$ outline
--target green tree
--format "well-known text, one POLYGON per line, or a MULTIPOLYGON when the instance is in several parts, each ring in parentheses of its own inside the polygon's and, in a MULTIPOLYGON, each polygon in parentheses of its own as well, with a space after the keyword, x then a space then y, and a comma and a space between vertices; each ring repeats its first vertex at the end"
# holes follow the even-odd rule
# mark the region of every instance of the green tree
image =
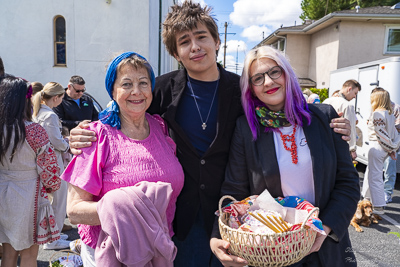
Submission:
POLYGON ((328 14, 336 11, 354 9, 357 5, 362 8, 366 7, 379 6, 391 6, 397 3, 400 0, 302 0, 301 7, 303 11, 300 17, 303 21, 307 19, 317 20, 323 17, 328 14))
POLYGON ((392 6, 399 2, 399 0, 362 0, 359 5, 361 6, 359 7, 365 7, 382 6, 392 6))

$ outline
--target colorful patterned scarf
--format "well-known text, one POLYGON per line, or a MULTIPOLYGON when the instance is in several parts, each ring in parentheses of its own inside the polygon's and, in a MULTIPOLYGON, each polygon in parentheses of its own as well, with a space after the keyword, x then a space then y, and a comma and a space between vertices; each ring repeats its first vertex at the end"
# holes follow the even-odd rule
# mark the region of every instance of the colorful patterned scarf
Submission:
POLYGON ((277 128, 290 125, 290 123, 287 119, 285 113, 282 111, 277 111, 277 112, 269 110, 265 107, 261 106, 257 106, 256 109, 256 113, 259 118, 259 121, 263 126, 268 127, 277 128))

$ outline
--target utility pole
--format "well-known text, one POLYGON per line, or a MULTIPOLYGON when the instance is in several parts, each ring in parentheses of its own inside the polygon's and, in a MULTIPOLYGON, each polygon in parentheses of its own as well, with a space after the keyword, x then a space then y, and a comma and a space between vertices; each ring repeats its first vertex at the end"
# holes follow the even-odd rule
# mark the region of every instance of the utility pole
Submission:
POLYGON ((225 69, 226 63, 226 48, 227 48, 226 44, 226 40, 227 34, 231 34, 235 35, 237 33, 227 33, 227 29, 228 23, 226 22, 225 21, 224 26, 225 30, 224 33, 220 33, 220 34, 224 34, 224 55, 223 66, 225 69))
POLYGON ((224 57, 223 66, 225 69, 226 61, 226 43, 227 29, 227 25, 228 25, 226 21, 224 25, 225 30, 224 45, 224 57))
POLYGON ((240 45, 238 45, 237 48, 236 62, 236 73, 237 75, 238 67, 238 49, 240 45))

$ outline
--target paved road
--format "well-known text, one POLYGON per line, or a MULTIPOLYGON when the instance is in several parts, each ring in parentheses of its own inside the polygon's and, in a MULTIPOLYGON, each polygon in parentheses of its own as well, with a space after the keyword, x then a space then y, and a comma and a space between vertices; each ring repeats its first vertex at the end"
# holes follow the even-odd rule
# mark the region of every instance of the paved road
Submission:
MULTIPOLYGON (((400 266, 400 238, 393 234, 388 233, 395 232, 400 233, 400 176, 398 175, 396 186, 393 197, 393 202, 388 205, 382 221, 369 227, 362 227, 365 232, 359 233, 351 226, 349 226, 349 231, 352 244, 352 248, 348 248, 355 252, 357 262, 359 267, 396 267, 400 266)), ((38 267, 48 267, 48 261, 53 256, 56 251, 40 249, 38 259, 38 267)), ((69 240, 73 240, 79 238, 76 227, 76 226, 71 230, 65 233, 69 235, 69 240)), ((362 185, 364 168, 360 165, 358 168, 361 183, 362 185)), ((355 260, 350 258, 346 260, 355 260)))
MULTIPOLYGON (((358 264, 361 267, 373 267, 377 266, 382 267, 396 267, 400 266, 400 238, 393 234, 388 233, 395 232, 400 233, 400 174, 398 174, 395 188, 393 196, 393 202, 388 204, 382 221, 369 227, 362 227, 365 232, 359 233, 355 231, 354 227, 350 226, 349 231, 352 244, 352 248, 355 253, 358 264)), ((365 170, 362 166, 358 166, 361 185, 363 180, 365 170)))

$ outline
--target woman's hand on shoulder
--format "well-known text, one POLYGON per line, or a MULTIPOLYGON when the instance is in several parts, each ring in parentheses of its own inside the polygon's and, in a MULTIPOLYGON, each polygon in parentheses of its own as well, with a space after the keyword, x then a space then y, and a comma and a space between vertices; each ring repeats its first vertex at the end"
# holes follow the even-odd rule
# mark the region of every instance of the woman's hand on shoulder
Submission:
POLYGON ((332 119, 330 126, 335 132, 343 135, 342 138, 342 139, 346 141, 350 141, 351 128, 349 120, 348 120, 345 118, 341 117, 344 114, 341 112, 337 114, 340 116, 339 118, 332 119))
POLYGON ((210 241, 210 246, 212 251, 218 259, 219 259, 223 266, 235 266, 240 267, 248 265, 247 261, 241 258, 236 256, 230 255, 227 252, 230 245, 229 242, 222 240, 223 239, 212 238, 210 241))
POLYGON ((95 132, 90 130, 85 130, 90 127, 89 126, 90 120, 85 120, 81 122, 80 122, 78 126, 72 129, 71 129, 70 133, 69 140, 70 149, 72 154, 77 155, 81 154, 82 152, 79 148, 89 147, 93 144, 91 143, 97 140, 95 132))

